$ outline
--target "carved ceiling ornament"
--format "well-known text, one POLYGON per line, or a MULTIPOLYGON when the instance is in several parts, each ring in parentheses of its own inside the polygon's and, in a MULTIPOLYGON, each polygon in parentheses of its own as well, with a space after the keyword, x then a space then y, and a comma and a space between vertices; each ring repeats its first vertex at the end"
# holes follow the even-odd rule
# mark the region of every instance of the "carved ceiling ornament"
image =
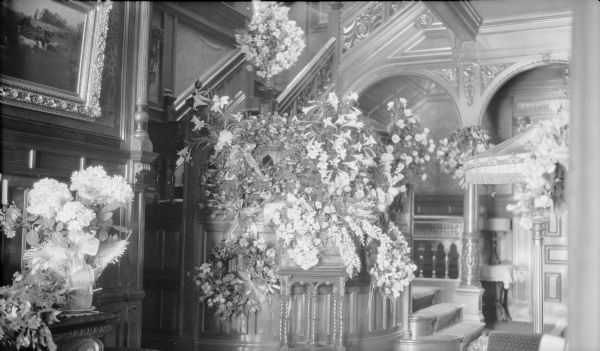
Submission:
POLYGON ((432 13, 428 10, 427 10, 416 18, 414 23, 416 28, 421 29, 427 28, 431 26, 434 22, 435 18, 432 13))
POLYGON ((482 65, 481 68, 480 82, 481 84, 481 92, 483 93, 487 87, 496 76, 503 71, 515 63, 502 63, 500 64, 496 64, 482 65))
POLYGON ((455 92, 459 91, 458 90, 459 83, 458 82, 458 67, 451 67, 453 68, 449 68, 433 69, 429 71, 439 77, 440 77, 449 83, 449 85, 453 87, 455 92))
POLYGON ((463 83, 463 90, 464 96, 468 105, 471 106, 473 103, 475 91, 475 82, 476 70, 478 63, 474 61, 472 62, 462 63, 461 68, 463 83))
POLYGON ((84 45, 82 49, 78 86, 77 91, 65 93, 64 90, 2 75, 0 82, 0 102, 4 104, 87 121, 93 121, 101 116, 100 100, 106 39, 109 23, 109 14, 113 3, 108 2, 97 5, 89 5, 83 2, 77 4, 83 11, 87 11, 86 24, 90 29, 84 32, 84 45))

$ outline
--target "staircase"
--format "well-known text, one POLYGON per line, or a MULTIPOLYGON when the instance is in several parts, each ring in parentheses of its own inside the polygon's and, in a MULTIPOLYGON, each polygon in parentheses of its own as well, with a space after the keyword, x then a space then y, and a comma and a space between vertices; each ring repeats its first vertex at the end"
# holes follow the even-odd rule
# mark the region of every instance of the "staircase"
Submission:
POLYGON ((481 335, 485 324, 477 321, 462 320, 462 306, 454 303, 438 302, 441 290, 440 288, 431 287, 413 286, 412 293, 413 314, 409 318, 409 334, 394 341, 394 351, 465 351, 470 343, 481 335))

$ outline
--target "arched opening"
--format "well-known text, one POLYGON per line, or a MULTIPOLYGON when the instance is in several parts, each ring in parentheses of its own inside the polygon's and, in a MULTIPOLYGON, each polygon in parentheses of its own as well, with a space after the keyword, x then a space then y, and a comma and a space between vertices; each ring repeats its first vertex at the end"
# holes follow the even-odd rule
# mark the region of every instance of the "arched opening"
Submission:
MULTIPOLYGON (((569 76, 568 65, 564 63, 551 63, 535 67, 517 74, 505 82, 491 98, 482 115, 481 125, 489 131, 494 143, 499 143, 512 137, 520 132, 526 124, 558 117, 556 106, 560 105, 568 109, 567 89, 569 76)), ((505 209, 508 204, 514 202, 512 184, 488 188, 494 196, 483 196, 479 202, 485 209, 483 224, 481 263, 490 265, 501 264, 512 268, 514 278, 508 293, 508 309, 514 321, 531 322, 531 293, 533 261, 532 261, 530 232, 519 225, 519 219, 505 209), (502 230, 497 228, 500 221, 508 221, 512 218, 512 226, 506 225, 502 230)), ((546 258, 543 264, 544 284, 543 310, 545 324, 566 321, 566 298, 567 264, 566 260, 550 260, 546 258)), ((556 250, 566 250, 567 246, 566 218, 554 214, 550 219, 548 234, 544 237, 543 252, 552 252, 556 250)), ((494 306, 490 303, 498 299, 497 292, 486 290, 483 299, 483 311, 487 323, 496 321, 494 306)))
MULTIPOLYGON (((457 106, 451 96, 440 84, 425 76, 414 74, 402 74, 386 78, 375 83, 364 90, 358 98, 358 105, 372 123, 373 127, 379 130, 384 130, 390 119, 390 114, 387 108, 387 103, 396 97, 404 97, 408 102, 408 106, 420 119, 421 125, 430 129, 430 136, 436 142, 461 126, 461 120, 457 106)), ((428 177, 426 181, 416 185, 415 189, 416 201, 423 195, 427 196, 437 194, 461 194, 462 192, 457 182, 447 175, 440 172, 437 162, 431 161, 427 168, 428 177)))
POLYGON ((495 93, 486 107, 481 118, 481 125, 489 131, 494 143, 499 143, 517 134, 520 127, 524 124, 538 120, 556 117, 556 113, 551 107, 551 102, 566 99, 566 93, 568 74, 568 65, 560 63, 547 64, 549 65, 540 66, 527 70, 516 75, 503 84, 495 93))

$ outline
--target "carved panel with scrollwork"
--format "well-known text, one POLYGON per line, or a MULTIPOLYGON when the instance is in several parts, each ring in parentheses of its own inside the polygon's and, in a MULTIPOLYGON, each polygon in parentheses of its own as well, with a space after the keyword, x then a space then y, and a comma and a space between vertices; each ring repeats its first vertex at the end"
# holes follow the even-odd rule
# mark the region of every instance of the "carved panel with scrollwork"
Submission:
POLYGON ((461 67, 463 82, 463 91, 466 101, 469 106, 473 104, 475 92, 476 68, 478 64, 475 62, 471 62, 467 63, 462 63, 461 67))
POLYGON ((505 63, 503 64, 494 64, 482 65, 481 68, 480 82, 481 84, 481 92, 483 92, 494 78, 500 73, 513 64, 511 63, 505 63))
POLYGON ((343 35, 343 53, 354 46, 360 41, 365 38, 375 29, 383 23, 384 15, 384 4, 380 0, 371 4, 348 25, 342 29, 343 35))
POLYGON ((456 93, 458 90, 459 83, 458 82, 458 69, 457 67, 454 67, 450 68, 445 68, 429 70, 435 75, 440 77, 449 83, 454 89, 456 93))

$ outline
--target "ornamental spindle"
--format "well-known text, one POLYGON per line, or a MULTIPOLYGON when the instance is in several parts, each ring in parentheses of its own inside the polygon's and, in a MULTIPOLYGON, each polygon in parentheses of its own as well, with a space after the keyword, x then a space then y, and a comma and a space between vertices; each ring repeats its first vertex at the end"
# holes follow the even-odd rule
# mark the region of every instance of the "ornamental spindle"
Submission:
POLYGON ((436 278, 436 265, 437 251, 434 251, 432 257, 432 278, 436 278))
POLYGON ((444 250, 445 257, 444 259, 445 273, 444 277, 445 279, 449 279, 449 254, 450 252, 449 245, 445 245, 444 250))

